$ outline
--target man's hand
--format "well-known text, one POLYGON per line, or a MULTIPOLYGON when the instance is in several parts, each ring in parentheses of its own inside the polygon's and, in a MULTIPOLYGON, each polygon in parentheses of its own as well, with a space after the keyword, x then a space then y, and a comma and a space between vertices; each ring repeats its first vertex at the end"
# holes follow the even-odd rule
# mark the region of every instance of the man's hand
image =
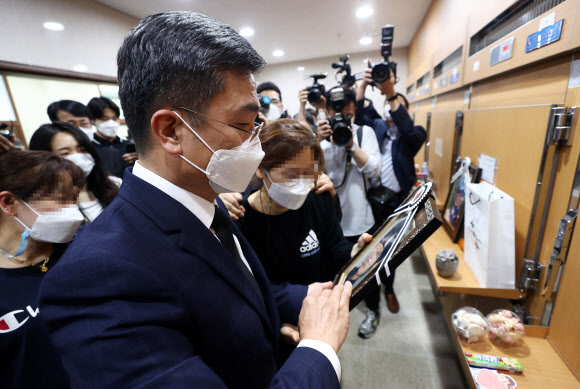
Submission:
POLYGON ((304 88, 300 90, 298 95, 300 106, 305 107, 306 104, 308 100, 308 94, 309 92, 305 89, 307 88, 304 88))
POLYGON ((308 285, 307 296, 312 294, 321 292, 324 290, 328 289, 328 290, 332 289, 333 285, 333 281, 327 281, 329 282, 322 283, 318 282, 308 285))
POLYGON ((313 107, 319 110, 324 110, 326 113, 326 99, 324 95, 321 95, 320 100, 320 102, 316 104, 311 104, 313 107))
POLYGON ((14 149, 14 144, 5 137, 2 135, 0 135, 0 155, 2 155, 13 149, 14 149))
POLYGON ((330 193, 333 198, 336 198, 336 192, 334 186, 334 185, 329 177, 325 174, 321 174, 317 181, 316 181, 314 189, 316 189, 316 194, 320 194, 326 191, 330 193))
POLYGON ((346 338, 348 332, 350 315, 349 310, 349 303, 352 291, 352 284, 348 282, 344 285, 336 285, 332 290, 326 289, 319 292, 315 292, 309 295, 304 299, 299 318, 298 326, 300 335, 300 340, 308 339, 321 341, 331 346, 335 352, 339 351, 346 338))
POLYGON ((376 85, 383 94, 388 98, 395 96, 396 94, 394 87, 396 80, 396 79, 392 71, 390 71, 390 79, 389 79, 382 83, 376 85))
POLYGON ((222 200, 227 209, 230 216, 232 220, 237 221, 244 216, 245 212, 245 208, 241 204, 243 198, 241 194, 236 192, 231 193, 223 193, 219 194, 220 199, 222 200))
MULTIPOLYGON (((357 85, 355 89, 356 93, 356 99, 357 101, 362 100, 365 98, 365 93, 367 86, 373 82, 371 74, 372 74, 372 69, 370 68, 366 68, 364 73, 364 77, 361 82, 357 85)), ((367 63, 371 60, 367 59, 367 63)))
POLYGON ((133 153, 127 153, 122 155, 123 160, 124 160, 127 165, 133 165, 134 163, 138 158, 138 154, 135 152, 133 153))
POLYGON ((280 332, 283 340, 288 343, 293 345, 297 345, 299 342, 300 338, 298 330, 298 327, 295 326, 287 323, 283 323, 281 327, 280 332))
POLYGON ((354 245, 351 251, 351 258, 352 258, 357 254, 359 250, 363 248, 364 246, 372 241, 372 235, 371 235, 367 233, 363 233, 358 239, 357 244, 354 245))
POLYGON ((332 135, 332 129, 327 120, 319 120, 317 123, 318 128, 317 129, 317 136, 319 140, 320 141, 321 141, 327 138, 332 135))
POLYGON ((259 122, 263 122, 265 127, 269 122, 265 115, 260 111, 259 113, 258 111, 258 116, 259 122))

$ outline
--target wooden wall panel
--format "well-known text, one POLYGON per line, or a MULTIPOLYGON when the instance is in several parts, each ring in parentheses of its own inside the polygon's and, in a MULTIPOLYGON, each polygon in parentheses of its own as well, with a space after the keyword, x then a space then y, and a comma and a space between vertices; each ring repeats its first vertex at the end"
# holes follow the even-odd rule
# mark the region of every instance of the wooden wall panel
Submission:
POLYGON ((580 47, 580 2, 579 0, 576 10, 574 29, 572 34, 572 38, 570 46, 571 50, 572 49, 580 47))
POLYGON ((451 177, 451 172, 453 161, 453 154, 455 129, 456 111, 450 112, 433 112, 431 119, 429 156, 429 165, 433 175, 433 179, 436 185, 436 199, 438 208, 442 210, 449 190, 449 184, 451 177), (438 151, 438 144, 440 146, 438 151))
POLYGON ((467 36, 471 37, 500 14, 516 2, 518 0, 487 0, 484 7, 477 3, 472 3, 472 7, 470 11, 467 36))
MULTIPOLYGON (((580 381, 580 337, 577 330, 580 319, 580 311, 578 307, 578 297, 580 297, 580 246, 580 224, 577 223, 570 248, 567 263, 564 268, 557 298, 555 302, 549 333, 549 338, 560 353, 568 362, 576 376, 580 381)), ((580 120, 577 120, 574 128, 575 136, 572 147, 564 150, 558 165, 558 170, 552 202, 542 252, 542 262, 546 264, 552 249, 557 227, 557 221, 565 214, 568 203, 575 171, 580 153, 580 120)), ((580 88, 568 89, 566 106, 580 106, 580 88)))
POLYGON ((546 128, 550 107, 546 106, 480 110, 471 110, 466 112, 465 117, 461 150, 462 157, 468 156, 477 164, 480 153, 482 153, 498 159, 498 167, 496 175, 496 186, 514 198, 516 238, 516 271, 519 273, 533 202, 546 128))
POLYGON ((563 104, 565 99, 572 56, 566 55, 552 61, 523 69, 482 82, 473 84, 473 92, 471 100, 471 109, 477 109, 495 107, 507 107, 546 104, 563 104))
POLYGON ((464 82, 469 83, 484 79, 552 56, 557 55, 569 49, 577 4, 579 0, 567 0, 557 6, 478 52, 467 58, 465 65, 465 71, 464 82), (540 20, 552 12, 556 13, 555 22, 564 19, 560 40, 552 43, 539 49, 526 53, 525 49, 527 37, 537 31, 540 24, 540 20), (490 67, 489 62, 490 52, 493 47, 513 36, 514 37, 512 58, 490 67), (474 62, 479 62, 478 70, 474 70, 474 62))

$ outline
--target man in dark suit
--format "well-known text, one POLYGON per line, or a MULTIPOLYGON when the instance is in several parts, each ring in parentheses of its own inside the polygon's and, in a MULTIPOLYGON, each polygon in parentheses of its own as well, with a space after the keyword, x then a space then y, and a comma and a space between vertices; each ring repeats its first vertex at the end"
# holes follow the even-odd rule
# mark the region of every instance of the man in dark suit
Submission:
MULTIPOLYGON (((381 158, 382 164, 379 182, 368 190, 370 194, 379 195, 386 199, 384 206, 379 210, 373 209, 376 221, 375 228, 381 225, 403 201, 416 182, 416 177, 414 165, 414 158, 426 139, 426 130, 420 126, 415 126, 408 112, 408 103, 405 97, 394 90, 395 76, 391 71, 391 78, 382 83, 375 83, 378 88, 386 97, 384 112, 384 119, 377 113, 372 104, 366 105, 365 94, 366 87, 372 82, 372 69, 366 69, 364 78, 357 89, 357 95, 355 123, 359 125, 366 125, 373 128, 381 151, 381 158)), ((370 293, 365 300, 368 308, 366 317, 359 328, 359 336, 369 338, 374 334, 379 323, 380 315, 379 303, 380 299, 380 287, 370 293)), ((388 277, 382 273, 382 281, 385 288, 385 299, 390 312, 395 313, 399 312, 399 304, 393 287, 395 271, 388 277)))
POLYGON ((254 120, 260 107, 253 75, 265 62, 234 29, 206 16, 187 12, 173 12, 146 17, 127 35, 117 57, 121 104, 139 152, 139 162, 127 171, 117 199, 74 241, 65 255, 45 278, 40 291, 40 310, 74 388, 261 388, 340 387, 340 363, 336 355, 348 332, 351 285, 331 288, 332 284, 292 285, 270 285, 257 257, 229 217, 223 203, 215 198, 217 192, 238 190, 247 184, 263 156, 254 120), (282 367, 276 355, 281 323, 297 324, 298 331, 285 324, 283 333, 300 343, 282 367))

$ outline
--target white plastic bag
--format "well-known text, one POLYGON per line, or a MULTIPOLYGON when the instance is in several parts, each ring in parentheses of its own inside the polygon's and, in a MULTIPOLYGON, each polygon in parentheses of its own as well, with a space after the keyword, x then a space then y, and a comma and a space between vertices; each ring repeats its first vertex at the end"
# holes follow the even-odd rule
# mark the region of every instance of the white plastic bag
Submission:
POLYGON ((515 289, 515 236, 514 199, 502 191, 488 183, 484 182, 479 184, 468 183, 466 189, 464 227, 464 235, 465 239, 464 246, 464 259, 482 288, 515 289))

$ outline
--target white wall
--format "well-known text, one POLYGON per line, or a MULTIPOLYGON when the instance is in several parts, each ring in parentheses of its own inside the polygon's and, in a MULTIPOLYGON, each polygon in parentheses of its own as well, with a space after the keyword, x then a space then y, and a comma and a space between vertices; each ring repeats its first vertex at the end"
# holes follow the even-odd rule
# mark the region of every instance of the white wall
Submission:
MULTIPOLYGON (((282 93, 283 104, 290 114, 293 115, 297 113, 299 108, 298 95, 299 90, 307 86, 312 85, 312 79, 304 79, 304 77, 315 73, 323 73, 327 71, 328 75, 324 82, 326 89, 338 85, 334 76, 336 70, 331 68, 331 62, 337 62, 340 55, 336 56, 272 65, 263 70, 256 78, 257 82, 272 81, 279 87, 282 93), (306 69, 303 71, 297 71, 298 66, 302 66, 306 69)), ((407 48, 393 49, 392 60, 398 63, 397 71, 399 80, 395 87, 396 91, 404 94, 406 89, 407 67, 407 48)), ((376 50, 351 55, 349 62, 352 68, 352 72, 355 73, 362 71, 366 68, 366 63, 362 62, 367 58, 370 58, 373 64, 381 62, 382 58, 377 47, 376 50)), ((366 96, 371 99, 380 113, 385 99, 375 87, 374 92, 369 86, 366 96)))
MULTIPOLYGON (((32 135, 41 125, 50 122, 47 113, 47 108, 50 103, 60 100, 67 99, 78 101, 86 105, 92 98, 103 95, 112 98, 117 104, 121 104, 110 92, 118 89, 116 85, 99 83, 94 81, 76 80, 45 76, 40 76, 25 74, 16 74, 8 73, 7 79, 17 113, 27 142, 29 142, 32 135)), ((119 136, 123 138, 127 136, 127 126, 122 126, 119 130, 119 136)))
POLYGON ((138 23, 137 19, 98 3, 88 0, 0 0, 0 14, 2 18, 2 35, 0 39, 0 60, 30 65, 69 70, 73 70, 76 65, 84 65, 89 73, 116 77, 116 54, 127 32, 138 23), (64 31, 50 31, 42 27, 43 23, 49 21, 57 22, 64 25, 64 31))

